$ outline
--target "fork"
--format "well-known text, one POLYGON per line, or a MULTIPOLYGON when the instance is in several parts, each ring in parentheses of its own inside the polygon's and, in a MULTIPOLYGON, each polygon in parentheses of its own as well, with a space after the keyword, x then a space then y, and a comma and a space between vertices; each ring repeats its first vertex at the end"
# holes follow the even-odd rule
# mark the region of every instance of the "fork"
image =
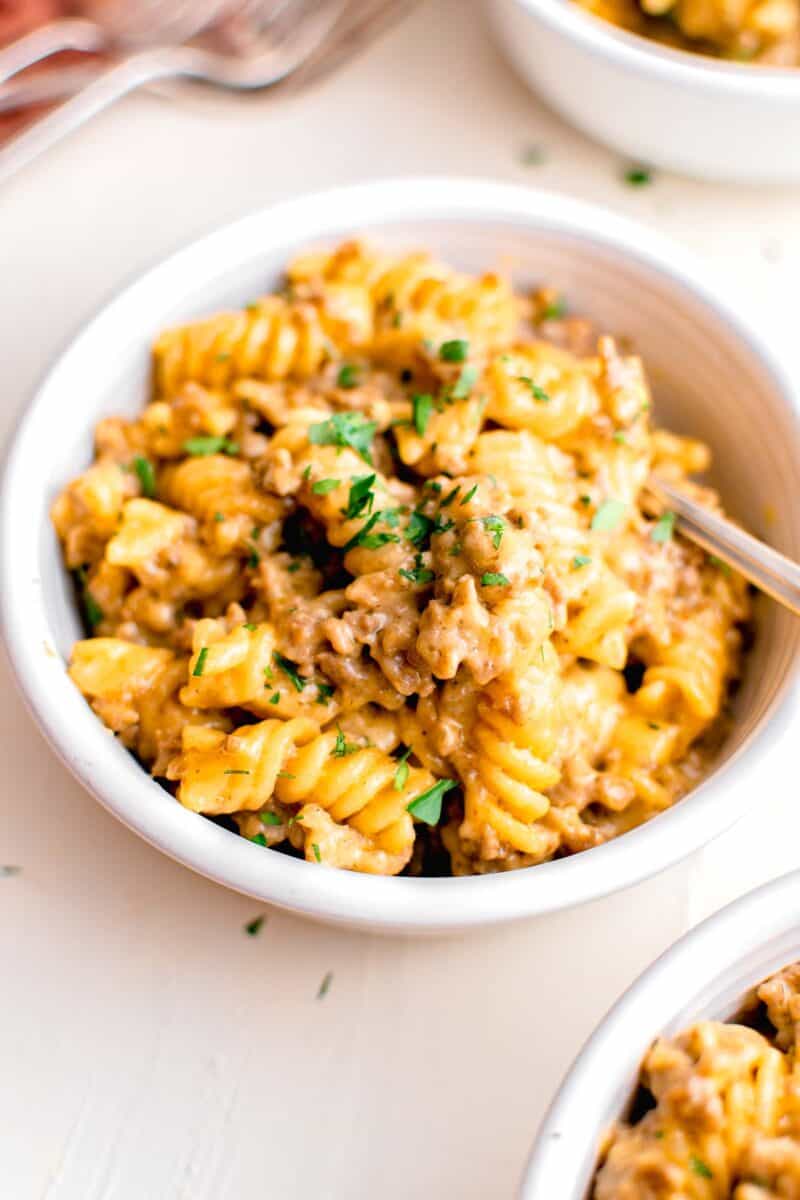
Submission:
POLYGON ((233 11, 237 22, 224 21, 186 45, 152 47, 127 56, 103 72, 81 92, 0 148, 0 182, 4 181, 113 102, 145 84, 170 78, 189 78, 236 90, 254 90, 267 88, 286 78, 323 45, 344 9, 344 0, 286 0, 276 6, 275 0, 245 0, 233 11))

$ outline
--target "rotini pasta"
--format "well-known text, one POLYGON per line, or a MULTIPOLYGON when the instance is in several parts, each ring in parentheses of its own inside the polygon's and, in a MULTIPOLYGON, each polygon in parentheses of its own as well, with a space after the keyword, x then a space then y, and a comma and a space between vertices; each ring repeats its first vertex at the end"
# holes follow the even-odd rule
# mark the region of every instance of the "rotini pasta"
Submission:
MULTIPOLYGON (((799 966, 794 964, 769 979, 757 989, 757 999, 773 1031, 769 1036, 746 1024, 702 1021, 674 1038, 657 1040, 644 1060, 640 1086, 654 1101, 640 1121, 620 1124, 612 1133, 595 1181, 593 1200, 688 1200, 792 1200, 800 1195, 800 1110, 797 1103, 798 1084, 797 1035, 799 966)), ((744 1019, 762 1014, 744 1014, 744 1019)))
POLYGON ((392 254, 349 243, 295 259, 281 294, 164 333, 155 344, 153 395, 138 419, 105 418, 95 432, 95 462, 54 501, 52 515, 91 635, 74 648, 69 672, 100 718, 186 808, 233 827, 252 842, 318 863, 371 873, 483 873, 527 866, 603 843, 667 808, 694 785, 707 765, 739 666, 740 626, 750 615, 745 585, 672 533, 672 517, 647 508, 645 484, 654 465, 713 506, 717 497, 685 479, 708 464, 703 444, 651 428, 649 390, 641 362, 578 319, 539 321, 547 292, 520 298, 499 274, 472 279, 423 254, 392 254))

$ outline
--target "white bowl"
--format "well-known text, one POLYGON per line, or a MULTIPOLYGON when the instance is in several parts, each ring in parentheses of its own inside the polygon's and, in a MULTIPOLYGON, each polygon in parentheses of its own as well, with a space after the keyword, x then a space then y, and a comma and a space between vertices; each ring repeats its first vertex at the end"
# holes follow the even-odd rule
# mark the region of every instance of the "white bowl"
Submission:
POLYGON ((728 1020, 738 1015, 753 988, 774 972, 800 958, 800 871, 795 871, 761 887, 719 911, 681 939, 649 967, 614 1006, 585 1045, 558 1092, 540 1128, 521 1185, 519 1200, 589 1200, 591 1182, 597 1166, 598 1148, 607 1129, 624 1114, 636 1091, 642 1061, 653 1040, 661 1034, 671 1036, 702 1019, 728 1020))
POLYGON ((800 180, 800 69, 781 69, 727 62, 664 46, 617 28, 567 0, 490 0, 490 9, 499 38, 514 65, 552 107, 578 128, 633 160, 703 178, 758 183, 790 183, 800 180))
POLYGON ((604 328, 632 335, 650 367, 661 421, 705 437, 718 452, 717 479, 734 511, 758 532, 769 504, 777 514, 769 536, 779 548, 800 558, 800 507, 786 503, 800 476, 800 441, 787 383, 766 349, 675 248, 649 231, 565 197, 481 181, 432 179, 377 182, 306 197, 254 214, 183 250, 133 284, 97 316, 50 371, 30 405, 9 454, 0 504, 2 612, 6 642, 21 688, 46 735, 77 778, 121 820, 168 854, 230 887, 303 914, 369 929, 435 931, 481 925, 559 909, 623 888, 686 856, 731 824, 757 797, 757 766, 790 719, 789 696, 800 644, 800 626, 768 604, 730 739, 717 772, 686 800, 625 837, 571 858, 496 876, 452 879, 386 879, 324 869, 257 847, 181 807, 144 772, 95 717, 66 674, 64 661, 82 628, 47 510, 54 496, 91 458, 92 426, 104 414, 139 412, 147 391, 149 343, 162 326, 230 304, 241 304, 273 284, 290 254, 311 242, 331 243, 356 231, 393 243, 427 247, 468 270, 513 264, 518 284, 549 281, 604 328))

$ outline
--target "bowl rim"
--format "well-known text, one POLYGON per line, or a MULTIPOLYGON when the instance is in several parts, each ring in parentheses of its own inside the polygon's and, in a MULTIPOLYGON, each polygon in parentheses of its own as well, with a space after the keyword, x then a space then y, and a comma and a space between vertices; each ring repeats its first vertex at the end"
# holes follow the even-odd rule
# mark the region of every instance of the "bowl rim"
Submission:
MULTIPOLYGON (((561 1191, 576 1160, 575 1139, 566 1137, 566 1131, 575 1128, 576 1118, 586 1118, 586 1097, 603 1089, 602 1081, 614 1087, 635 1059, 636 1073, 651 1041, 677 1019, 681 1027, 698 1018, 698 1005, 690 1001, 688 1014, 686 1002, 692 970, 700 964, 700 982, 707 985, 735 971, 748 977, 741 995, 789 961, 781 954, 781 964, 766 969, 753 963, 744 971, 746 956, 761 945, 796 928, 800 922, 800 870, 795 869, 757 887, 707 917, 657 957, 611 1007, 584 1044, 566 1074, 540 1126, 520 1183, 519 1200, 534 1200, 553 1193, 546 1186, 558 1180, 561 1191)), ((605 1130, 590 1127, 590 1136, 599 1140, 605 1130)), ((800 947, 800 929, 796 940, 800 947)))
POLYGON ((769 347, 682 249, 648 228, 571 197, 515 185, 470 178, 426 177, 382 180, 336 188, 265 207, 189 244, 151 268, 105 303, 47 371, 10 442, 0 490, 0 564, 5 584, 0 595, 0 621, 13 672, 32 714, 62 760, 79 782, 119 819, 165 853, 226 886, 297 913, 361 928, 437 932, 475 927, 568 908, 628 887, 686 858, 737 820, 751 806, 750 790, 740 785, 727 794, 732 771, 751 767, 789 727, 794 709, 800 654, 796 656, 758 726, 720 767, 683 802, 620 838, 580 854, 528 869, 477 878, 380 878, 344 871, 315 871, 304 862, 257 847, 173 803, 97 719, 66 674, 65 663, 54 651, 39 569, 41 549, 26 525, 27 497, 41 505, 42 487, 28 467, 39 459, 47 415, 63 400, 62 385, 96 346, 108 346, 137 328, 137 316, 191 294, 192 285, 220 277, 227 268, 300 241, 345 236, 365 227, 399 229, 416 221, 516 223, 523 228, 558 232, 603 248, 662 275, 711 311, 760 363, 800 437, 790 382, 769 347))
POLYGON ((666 46, 640 35, 620 28, 583 8, 572 0, 512 0, 536 16, 541 22, 560 34, 578 43, 590 54, 613 61, 616 66, 662 80, 676 86, 701 87, 728 95, 737 94, 751 99, 763 97, 778 101, 796 102, 800 94, 800 68, 762 66, 750 63, 722 60, 683 49, 666 46))

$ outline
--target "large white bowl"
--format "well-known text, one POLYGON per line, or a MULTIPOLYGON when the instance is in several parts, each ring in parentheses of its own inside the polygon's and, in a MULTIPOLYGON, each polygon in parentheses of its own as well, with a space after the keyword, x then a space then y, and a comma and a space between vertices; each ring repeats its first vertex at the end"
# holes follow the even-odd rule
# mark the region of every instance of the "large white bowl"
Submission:
POLYGON ((642 1060, 657 1035, 674 1035, 700 1019, 733 1019, 745 1004, 752 989, 778 969, 800 959, 800 871, 793 871, 720 910, 684 937, 650 966, 609 1012, 580 1053, 544 1119, 530 1156, 519 1195, 520 1200, 588 1200, 601 1140, 614 1121, 625 1116, 636 1089, 642 1060))
POLYGON ((568 0, 488 0, 495 28, 513 64, 553 108, 584 132, 635 160, 702 178, 758 183, 790 183, 800 180, 800 69, 780 69, 724 61, 664 46, 614 27, 568 0))
POLYGON ((82 628, 47 510, 54 496, 91 458, 92 426, 104 414, 139 412, 147 392, 149 342, 162 326, 251 298, 274 284, 289 255, 310 242, 330 243, 357 230, 392 244, 426 246, 468 270, 510 265, 520 286, 546 280, 561 288, 575 308, 635 340, 651 370, 660 421, 705 437, 718 452, 717 479, 733 510, 758 532, 768 505, 776 512, 769 538, 782 550, 800 557, 800 507, 787 503, 800 477, 800 441, 787 383, 768 351, 676 248, 648 231, 565 197, 481 181, 432 179, 378 182, 307 197, 254 214, 181 251, 132 285, 98 315, 50 371, 33 399, 10 451, 0 502, 3 627, 14 670, 34 715, 67 766, 106 807, 153 844, 202 873, 243 892, 314 917, 371 929, 434 931, 474 926, 556 910, 625 887, 688 855, 732 823, 757 797, 758 764, 786 727, 800 637, 798 624, 769 604, 739 703, 736 725, 715 775, 675 808, 615 842, 574 857, 507 874, 461 879, 386 879, 323 869, 253 845, 181 807, 145 773, 94 716, 65 673, 65 661, 82 628))

